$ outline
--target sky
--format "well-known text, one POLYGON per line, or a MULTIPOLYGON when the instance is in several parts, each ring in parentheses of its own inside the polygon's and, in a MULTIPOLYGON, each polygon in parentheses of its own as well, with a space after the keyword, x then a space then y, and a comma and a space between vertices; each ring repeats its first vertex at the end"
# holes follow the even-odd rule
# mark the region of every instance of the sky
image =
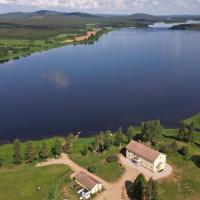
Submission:
POLYGON ((26 12, 44 9, 47 10, 52 10, 68 12, 83 12, 95 13, 118 14, 124 14, 143 13, 154 14, 158 15, 171 14, 200 14, 200 0, 0 0, 0 13, 14 12, 18 11, 22 11, 26 12))

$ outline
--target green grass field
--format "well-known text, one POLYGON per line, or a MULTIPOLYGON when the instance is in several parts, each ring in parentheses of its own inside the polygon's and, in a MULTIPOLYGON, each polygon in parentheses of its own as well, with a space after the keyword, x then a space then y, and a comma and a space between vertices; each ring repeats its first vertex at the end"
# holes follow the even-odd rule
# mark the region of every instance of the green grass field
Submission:
POLYGON ((0 39, 0 61, 7 61, 7 60, 19 58, 19 57, 28 55, 35 52, 39 52, 45 50, 47 50, 53 48, 60 47, 61 45, 60 43, 55 40, 41 40, 43 39, 37 40, 33 40, 15 39, 0 39))
MULTIPOLYGON (((0 169, 0 199, 5 200, 35 200, 60 200, 64 198, 62 190, 63 182, 65 185, 69 185, 71 181, 69 175, 71 171, 65 166, 53 166, 36 168, 35 166, 22 165, 18 167, 4 168, 0 169), (36 189, 40 186, 40 190, 36 189)), ((65 194, 65 197, 76 199, 76 197, 72 192, 67 193, 69 194, 65 194)))
POLYGON ((199 130, 200 126, 200 113, 198 114, 193 116, 187 119, 183 120, 183 121, 186 125, 190 125, 193 121, 195 128, 198 128, 199 130))
POLYGON ((87 156, 83 156, 81 155, 81 151, 85 145, 90 146, 91 146, 91 142, 92 142, 94 138, 90 137, 92 138, 79 138, 75 143, 73 149, 73 154, 70 155, 71 159, 73 160, 81 166, 87 169, 90 166, 94 164, 97 168, 96 176, 97 175, 101 177, 107 181, 111 181, 109 182, 115 181, 121 176, 124 171, 124 169, 116 162, 108 163, 106 160, 107 157, 111 155, 115 155, 119 153, 120 149, 116 147, 112 147, 109 151, 106 151, 98 155, 96 153, 92 152, 88 152, 88 154, 87 156))
MULTIPOLYGON (((188 144, 184 142, 177 142, 179 147, 180 148, 184 146, 188 146, 189 148, 189 157, 187 158, 178 153, 169 153, 167 156, 167 162, 171 164, 173 167, 173 173, 170 177, 159 182, 159 199, 162 200, 172 200, 170 199, 179 200, 196 200, 200 199, 200 168, 197 167, 191 160, 191 156, 196 155, 200 155, 200 148, 195 144, 188 144)), ((175 141, 174 137, 176 137, 178 130, 176 129, 166 129, 162 131, 165 137, 163 137, 159 143, 161 145, 165 144, 169 144, 175 141)), ((200 144, 200 134, 199 132, 195 134, 195 143, 200 144)))
MULTIPOLYGON (((13 164, 13 144, 7 144, 5 145, 0 145, 0 157, 3 161, 3 165, 7 167, 12 166, 13 164)), ((57 138, 52 138, 50 139, 34 141, 31 141, 33 144, 35 148, 36 152, 36 156, 38 157, 38 153, 40 150, 43 143, 44 142, 46 143, 48 150, 49 155, 51 158, 51 150, 55 143, 55 139, 57 138)), ((24 156, 24 155, 26 144, 28 142, 23 142, 25 143, 21 143, 21 152, 23 158, 24 156)), ((35 162, 39 161, 38 160, 37 158, 35 162)), ((60 139, 63 140, 63 138, 60 139)))

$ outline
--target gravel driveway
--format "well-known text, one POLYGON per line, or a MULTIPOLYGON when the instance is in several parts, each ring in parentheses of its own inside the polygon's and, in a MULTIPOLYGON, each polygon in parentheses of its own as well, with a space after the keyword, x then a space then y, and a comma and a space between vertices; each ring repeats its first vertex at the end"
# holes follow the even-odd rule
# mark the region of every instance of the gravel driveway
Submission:
POLYGON ((129 160, 123 156, 119 154, 119 159, 125 170, 124 174, 120 177, 118 181, 111 183, 113 182, 108 182, 97 176, 88 172, 87 170, 78 165, 69 158, 67 154, 62 154, 60 158, 56 159, 50 159, 46 162, 37 164, 37 167, 47 166, 50 165, 63 164, 68 166, 75 172, 70 176, 73 177, 78 171, 83 171, 91 176, 100 182, 103 186, 105 190, 102 193, 98 194, 95 200, 129 200, 128 196, 127 195, 125 187, 125 183, 128 181, 134 181, 137 176, 141 173, 143 173, 148 180, 151 176, 155 179, 163 178, 169 175, 172 171, 172 167, 168 165, 166 166, 166 170, 160 173, 156 173, 154 174, 149 171, 148 170, 141 167, 137 166, 129 160))

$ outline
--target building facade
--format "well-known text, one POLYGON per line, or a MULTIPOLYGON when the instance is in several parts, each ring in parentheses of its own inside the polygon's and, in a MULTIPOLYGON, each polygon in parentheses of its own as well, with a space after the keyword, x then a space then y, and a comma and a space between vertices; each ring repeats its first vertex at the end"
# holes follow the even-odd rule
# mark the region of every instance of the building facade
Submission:
POLYGON ((153 172, 159 172, 165 169, 166 161, 166 155, 147 146, 139 142, 133 140, 127 145, 126 150, 126 157, 135 163, 153 172))

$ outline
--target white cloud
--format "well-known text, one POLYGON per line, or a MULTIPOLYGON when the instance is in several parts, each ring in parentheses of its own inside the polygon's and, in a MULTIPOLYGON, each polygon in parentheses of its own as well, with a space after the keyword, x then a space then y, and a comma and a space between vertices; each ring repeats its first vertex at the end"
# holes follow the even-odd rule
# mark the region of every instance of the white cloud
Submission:
POLYGON ((1 5, 13 7, 17 7, 17 6, 26 8, 27 7, 31 7, 37 9, 50 9, 66 11, 80 11, 84 12, 87 11, 95 13, 95 12, 108 13, 131 13, 140 12, 160 14, 169 13, 199 13, 200 7, 200 0, 0 0, 0 11, 1 9, 1 5))
POLYGON ((66 88, 70 87, 69 86, 69 81, 67 77, 62 73, 58 71, 56 71, 50 74, 43 74, 42 77, 45 81, 46 80, 53 82, 56 86, 66 88))

